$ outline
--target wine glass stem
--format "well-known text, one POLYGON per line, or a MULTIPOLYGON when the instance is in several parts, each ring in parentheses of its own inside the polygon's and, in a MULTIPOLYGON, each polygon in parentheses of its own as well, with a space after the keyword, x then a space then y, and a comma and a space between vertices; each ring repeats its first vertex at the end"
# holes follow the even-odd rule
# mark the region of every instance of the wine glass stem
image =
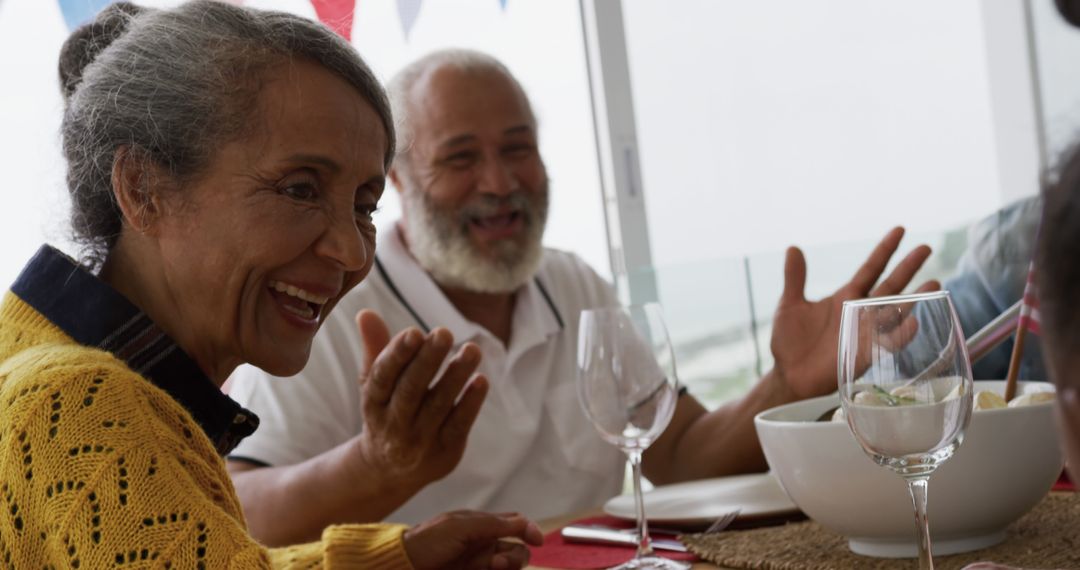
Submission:
POLYGON ((927 513, 927 501, 928 477, 913 477, 907 479, 909 491, 913 502, 917 531, 919 535, 919 570, 933 570, 933 563, 927 513))
POLYGON ((628 453, 632 471, 636 512, 638 545, 636 558, 640 558, 654 555, 649 534, 647 521, 645 516, 643 499, 641 487, 641 475, 642 451, 629 451, 628 453))

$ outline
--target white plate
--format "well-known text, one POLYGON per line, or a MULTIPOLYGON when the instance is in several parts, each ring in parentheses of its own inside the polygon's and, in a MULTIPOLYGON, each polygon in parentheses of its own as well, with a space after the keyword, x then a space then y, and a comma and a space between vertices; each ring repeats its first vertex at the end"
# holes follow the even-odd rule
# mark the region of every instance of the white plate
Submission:
MULTIPOLYGON (((763 473, 702 480, 658 487, 644 494, 646 516, 650 522, 677 525, 698 525, 711 523, 716 518, 735 509, 742 509, 737 520, 772 517, 797 513, 798 509, 785 493, 776 478, 770 473, 763 473)), ((633 495, 623 495, 612 498, 603 506, 607 514, 621 518, 632 519, 636 517, 633 495)))

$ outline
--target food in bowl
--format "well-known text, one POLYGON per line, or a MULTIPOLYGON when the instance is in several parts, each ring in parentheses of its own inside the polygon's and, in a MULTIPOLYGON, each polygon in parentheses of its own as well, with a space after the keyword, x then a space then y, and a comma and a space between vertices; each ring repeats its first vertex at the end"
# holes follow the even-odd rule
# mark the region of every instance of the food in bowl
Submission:
MULTIPOLYGON (((1020 382, 1017 393, 1032 405, 981 410, 973 414, 962 445, 952 458, 936 470, 931 480, 928 504, 934 553, 943 555, 983 548, 1004 540, 1006 527, 1036 505, 1048 492, 1061 472, 1063 461, 1052 411, 1053 385, 1043 382, 1020 382)), ((916 530, 905 482, 890 471, 874 464, 864 453, 845 424, 813 421, 839 404, 837 394, 781 406, 760 413, 754 420, 765 456, 788 495, 810 517, 831 530, 847 537, 852 551, 870 556, 913 557, 917 555, 916 530)), ((975 390, 1003 394, 1004 381, 975 382, 975 390)))
POLYGON ((1056 394, 1052 392, 1030 392, 1032 393, 1023 394, 1016 397, 1007 404, 1008 407, 1016 407, 1040 404, 1053 402, 1056 398, 1056 394))
MULTIPOLYGON (((977 390, 973 397, 973 411, 1036 405, 1055 401, 1056 396, 1055 392, 1032 392, 1016 396, 1013 400, 1007 402, 1002 395, 991 390, 977 390)), ((915 396, 913 391, 906 391, 901 387, 888 392, 877 386, 870 384, 867 389, 857 393, 853 399, 855 405, 874 406, 903 406, 930 402, 922 402, 915 396)), ((846 417, 843 407, 836 407, 830 417, 827 413, 815 421, 846 422, 846 417)), ((958 386, 946 396, 943 401, 951 400, 959 398, 962 386, 958 386)))

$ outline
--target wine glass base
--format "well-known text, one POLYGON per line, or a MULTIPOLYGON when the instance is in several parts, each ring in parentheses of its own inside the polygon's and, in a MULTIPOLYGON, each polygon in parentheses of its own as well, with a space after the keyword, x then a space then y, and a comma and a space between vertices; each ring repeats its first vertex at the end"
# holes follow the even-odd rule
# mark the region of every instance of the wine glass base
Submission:
POLYGON ((649 556, 645 557, 632 559, 625 563, 607 570, 689 570, 692 566, 686 563, 672 560, 656 556, 649 556))

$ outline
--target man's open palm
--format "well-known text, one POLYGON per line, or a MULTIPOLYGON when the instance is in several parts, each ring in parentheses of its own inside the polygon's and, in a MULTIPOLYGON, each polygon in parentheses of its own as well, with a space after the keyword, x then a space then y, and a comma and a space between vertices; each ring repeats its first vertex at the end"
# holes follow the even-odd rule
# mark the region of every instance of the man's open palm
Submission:
MULTIPOLYGON (((899 245, 904 233, 903 228, 897 227, 890 231, 875 248, 850 281, 828 297, 812 302, 805 299, 806 263, 802 251, 795 247, 788 248, 785 261, 784 288, 774 319, 770 347, 775 360, 774 370, 783 378, 795 397, 801 399, 825 394, 836 390, 837 359, 841 308, 845 300, 900 294, 932 252, 928 246, 920 245, 908 254, 882 282, 878 281, 899 245)), ((936 290, 941 286, 933 280, 920 286, 918 292, 936 290)))

